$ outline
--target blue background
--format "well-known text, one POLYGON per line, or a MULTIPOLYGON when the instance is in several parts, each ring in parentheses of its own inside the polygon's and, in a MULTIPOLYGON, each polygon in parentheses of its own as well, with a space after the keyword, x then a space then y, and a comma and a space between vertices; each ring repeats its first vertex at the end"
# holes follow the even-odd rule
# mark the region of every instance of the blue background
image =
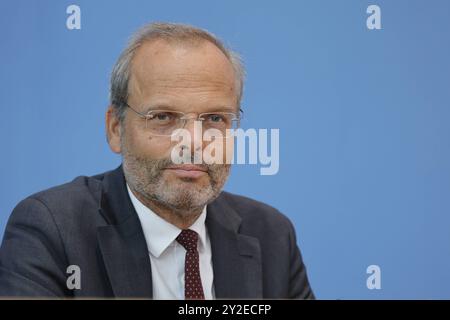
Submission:
POLYGON ((257 165, 236 166, 225 189, 269 203, 287 215, 294 223, 311 282, 318 299, 450 298, 450 90, 450 1, 366 1, 362 0, 298 1, 86 1, 2 0, 0 4, 0 79, 1 101, 0 134, 1 138, 0 231, 2 235, 9 213, 21 199, 35 192, 70 180, 79 175, 91 175, 115 168, 121 160, 109 150, 105 140, 104 115, 108 102, 108 84, 110 71, 128 37, 139 27, 152 20, 190 23, 215 33, 243 56, 248 73, 244 100, 245 118, 244 127, 280 128, 280 172, 274 176, 260 176, 257 165), (380 5, 382 13, 382 30, 368 31, 366 7, 371 4, 380 5), (66 7, 74 3, 81 7, 82 30, 66 29, 66 7), (373 263, 381 267, 381 290, 368 290, 366 268, 373 263))

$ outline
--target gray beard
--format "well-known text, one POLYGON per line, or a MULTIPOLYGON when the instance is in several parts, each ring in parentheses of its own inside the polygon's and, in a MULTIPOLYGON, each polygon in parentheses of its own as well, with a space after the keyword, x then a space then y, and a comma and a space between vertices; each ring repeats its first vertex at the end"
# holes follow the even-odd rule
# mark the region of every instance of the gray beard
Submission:
POLYGON ((197 214, 203 210, 204 206, 216 199, 220 193, 229 175, 231 166, 228 164, 201 165, 206 169, 209 176, 209 184, 205 187, 201 187, 194 184, 192 178, 182 178, 180 183, 167 183, 163 177, 164 168, 174 163, 169 159, 150 159, 136 156, 129 153, 126 148, 122 148, 123 153, 123 167, 126 180, 131 189, 136 192, 147 201, 154 202, 178 215, 184 216, 197 214))

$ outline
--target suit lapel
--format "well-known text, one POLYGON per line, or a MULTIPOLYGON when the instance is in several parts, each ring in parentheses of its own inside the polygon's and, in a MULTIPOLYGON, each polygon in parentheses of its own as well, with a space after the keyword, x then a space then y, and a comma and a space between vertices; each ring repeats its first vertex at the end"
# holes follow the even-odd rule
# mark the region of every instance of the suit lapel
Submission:
POLYGON ((208 211, 206 223, 211 242, 214 278, 214 285, 216 298, 263 298, 261 256, 259 240, 253 237, 240 234, 238 232, 241 220, 240 216, 234 210, 226 201, 222 195, 216 200, 208 206, 208 211))
POLYGON ((115 297, 152 297, 152 283, 150 259, 145 239, 139 219, 134 209, 127 193, 125 181, 121 166, 104 177, 102 194, 101 198, 99 211, 111 225, 99 227, 97 235, 101 255, 103 259, 113 292, 115 297))

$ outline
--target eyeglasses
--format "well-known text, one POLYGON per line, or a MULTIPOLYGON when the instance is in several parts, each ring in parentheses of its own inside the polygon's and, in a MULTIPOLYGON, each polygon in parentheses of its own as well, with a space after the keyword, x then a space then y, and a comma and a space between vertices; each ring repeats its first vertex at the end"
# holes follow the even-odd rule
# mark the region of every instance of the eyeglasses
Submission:
POLYGON ((146 120, 146 129, 154 135, 161 136, 171 136, 175 130, 184 128, 188 120, 201 121, 203 130, 216 129, 220 131, 225 135, 227 135, 227 130, 230 130, 239 128, 243 113, 242 109, 239 109, 239 114, 231 112, 221 112, 201 113, 196 117, 187 117, 185 113, 176 111, 166 110, 151 110, 146 113, 141 113, 126 103, 123 103, 140 117, 146 120))

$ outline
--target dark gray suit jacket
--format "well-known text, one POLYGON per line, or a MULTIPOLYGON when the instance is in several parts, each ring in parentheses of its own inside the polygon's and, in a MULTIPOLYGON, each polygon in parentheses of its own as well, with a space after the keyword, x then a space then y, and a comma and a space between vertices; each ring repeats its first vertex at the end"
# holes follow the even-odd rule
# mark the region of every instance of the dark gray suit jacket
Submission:
MULTIPOLYGON (((152 283, 150 259, 141 225, 127 192, 122 166, 115 170, 91 177, 79 177, 71 182, 33 195, 20 202, 14 210, 7 225, 0 251, 0 296, 121 297, 152 297, 152 283), (71 273, 66 271, 69 265, 78 265, 81 271, 81 289, 69 290, 66 283, 71 273)), ((215 292, 217 298, 314 298, 313 293, 308 282, 306 271, 296 241, 294 229, 289 220, 273 208, 250 199, 222 192, 220 196, 208 206, 206 222, 211 241, 215 292)))

